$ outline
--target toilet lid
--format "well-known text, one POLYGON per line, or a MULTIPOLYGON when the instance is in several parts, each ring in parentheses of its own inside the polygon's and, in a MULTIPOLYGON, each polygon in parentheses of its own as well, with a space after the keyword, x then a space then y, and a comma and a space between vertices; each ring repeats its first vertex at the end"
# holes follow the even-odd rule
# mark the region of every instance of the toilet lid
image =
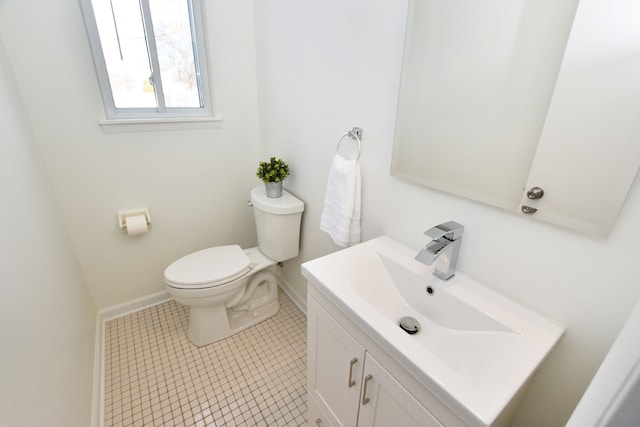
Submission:
POLYGON ((235 280, 250 271, 250 260, 243 250, 237 245, 214 247, 198 251, 183 257, 171 264, 165 271, 165 281, 173 287, 186 288, 200 288, 216 286, 235 280))

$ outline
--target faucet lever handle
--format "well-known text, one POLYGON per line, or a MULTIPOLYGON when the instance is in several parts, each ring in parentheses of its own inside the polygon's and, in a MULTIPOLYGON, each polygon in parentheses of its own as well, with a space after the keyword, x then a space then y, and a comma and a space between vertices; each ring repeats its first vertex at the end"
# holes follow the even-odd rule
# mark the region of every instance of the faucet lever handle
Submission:
POLYGON ((425 235, 434 240, 437 240, 443 237, 451 241, 453 241, 461 237, 464 231, 464 226, 454 221, 449 221, 438 225, 424 232, 425 235))

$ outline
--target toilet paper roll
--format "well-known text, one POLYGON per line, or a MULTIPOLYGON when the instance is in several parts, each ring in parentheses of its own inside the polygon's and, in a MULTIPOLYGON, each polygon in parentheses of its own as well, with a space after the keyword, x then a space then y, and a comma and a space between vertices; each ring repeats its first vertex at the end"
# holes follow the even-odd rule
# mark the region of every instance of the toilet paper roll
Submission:
POLYGON ((138 215, 134 216, 126 217, 125 222, 127 227, 127 231, 128 235, 139 235, 148 232, 148 227, 145 215, 138 215))

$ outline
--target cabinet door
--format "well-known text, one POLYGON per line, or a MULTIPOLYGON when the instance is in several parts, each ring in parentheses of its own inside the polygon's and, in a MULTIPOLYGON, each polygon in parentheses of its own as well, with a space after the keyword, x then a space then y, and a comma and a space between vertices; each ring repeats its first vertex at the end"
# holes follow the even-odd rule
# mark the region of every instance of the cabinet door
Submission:
POLYGON ((520 204, 537 210, 525 210, 536 218, 604 237, 609 235, 640 166, 640 101, 640 59, 637 52, 640 41, 640 11, 635 0, 593 0, 579 4, 546 120, 522 199, 520 204), (542 188, 545 196, 531 200, 528 191, 535 187, 542 188))
MULTIPOLYGON (((316 413, 324 414, 329 420, 321 420, 320 426, 326 425, 352 427, 357 424, 359 393, 361 386, 365 352, 362 346, 310 297, 307 305, 308 339, 308 393, 320 410, 316 413)), ((317 417, 309 420, 309 425, 315 425, 317 417)))
POLYGON ((366 427, 375 426, 380 427, 397 426, 410 427, 414 426, 427 427, 443 427, 404 387, 369 354, 367 353, 366 357, 361 398, 360 403, 358 427, 366 427))

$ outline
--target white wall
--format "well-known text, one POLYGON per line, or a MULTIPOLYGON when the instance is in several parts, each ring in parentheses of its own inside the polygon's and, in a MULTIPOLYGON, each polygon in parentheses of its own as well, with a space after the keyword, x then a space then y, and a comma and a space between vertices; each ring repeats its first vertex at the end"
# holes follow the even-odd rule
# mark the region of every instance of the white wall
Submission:
MULTIPOLYGON (((26 425, 33 426, 89 426, 91 410, 94 338, 96 310, 62 221, 53 200, 53 194, 42 172, 42 165, 38 156, 3 43, 0 37, 0 197, 2 204, 0 211, 0 270, 2 277, 0 288, 0 335, 2 339, 0 357, 0 424, 8 426, 26 425)), ((5 12, 0 2, 0 16, 5 12)))
POLYGON ((78 420, 88 419, 89 371, 94 309, 56 215, 30 143, 35 141, 95 304, 100 308, 162 290, 162 269, 182 254, 207 246, 226 243, 255 244, 252 215, 245 203, 259 158, 277 154, 289 161, 293 174, 284 185, 306 202, 300 259, 285 263, 284 275, 302 300, 307 287, 300 273, 300 263, 338 249, 318 227, 328 168, 338 137, 353 126, 363 126, 363 239, 388 234, 417 248, 425 243, 422 230, 452 218, 467 226, 459 268, 568 326, 567 334, 537 376, 516 420, 518 426, 563 425, 640 294, 634 268, 638 257, 640 186, 636 181, 609 240, 597 240, 397 180, 389 174, 404 29, 406 1, 320 1, 272 0, 265 2, 208 0, 209 48, 217 111, 225 120, 216 128, 156 132, 104 134, 96 123, 103 111, 77 0, 44 1, 0 0, 0 36, 15 77, 2 77, 2 166, 9 176, 2 176, 3 220, 16 226, 3 228, 2 271, 9 274, 6 284, 34 284, 28 287, 3 287, 3 327, 14 346, 2 353, 2 395, 13 397, 1 403, 11 417, 26 413, 33 417, 55 415, 67 425, 85 424, 64 418, 76 407, 78 420), (155 228, 137 239, 124 236, 115 228, 117 210, 149 206, 155 228), (65 384, 45 405, 49 413, 36 415, 25 405, 49 395, 51 385, 65 384), (18 86, 31 126, 24 125, 18 95, 4 96, 4 88, 18 86), (32 310, 39 314, 27 324, 23 314, 32 310), (34 257, 38 268, 21 268, 34 257), (26 373, 19 366, 37 367, 26 373), (259 67, 256 81, 255 50, 259 67))
POLYGON ((427 241, 421 232, 434 225, 452 219, 466 226, 459 267, 463 271, 566 325, 567 331, 559 345, 538 373, 514 422, 516 426, 563 426, 640 295, 636 271, 640 233, 640 184, 637 177, 616 225, 608 240, 591 238, 487 206, 406 183, 389 176, 407 1, 365 0, 312 2, 293 0, 255 2, 262 155, 278 154, 290 162, 292 174, 284 186, 302 198, 307 205, 303 220, 301 257, 285 263, 284 274, 299 298, 304 299, 306 284, 299 271, 302 262, 338 249, 318 227, 328 170, 338 137, 353 126, 364 128, 363 152, 360 163, 363 175, 363 240, 387 233, 417 249, 427 241))
POLYGON ((0 31, 16 76, 45 166, 95 302, 101 308, 163 290, 163 270, 172 261, 194 250, 214 245, 238 243, 244 246, 256 245, 252 213, 246 203, 250 189, 258 183, 255 172, 259 158, 259 143, 252 1, 207 0, 208 50, 217 113, 223 117, 222 125, 201 129, 104 134, 98 125, 103 109, 78 0, 35 1, 1 0, 3 6, 0 18, 0 31), (116 224, 117 210, 149 207, 153 226, 149 233, 133 238, 120 233, 116 224))

